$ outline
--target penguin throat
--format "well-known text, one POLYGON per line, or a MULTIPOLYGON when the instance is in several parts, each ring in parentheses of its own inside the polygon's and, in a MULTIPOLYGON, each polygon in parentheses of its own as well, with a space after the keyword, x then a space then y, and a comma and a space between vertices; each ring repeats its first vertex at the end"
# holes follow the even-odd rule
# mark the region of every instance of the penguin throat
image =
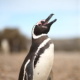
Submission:
POLYGON ((33 39, 37 39, 43 36, 48 36, 46 35, 48 34, 44 33, 38 35, 37 36, 34 32, 35 25, 32 30, 32 37, 33 39))
POLYGON ((46 36, 48 34, 44 34, 36 35, 33 33, 32 35, 33 39, 37 39, 43 36, 46 36))

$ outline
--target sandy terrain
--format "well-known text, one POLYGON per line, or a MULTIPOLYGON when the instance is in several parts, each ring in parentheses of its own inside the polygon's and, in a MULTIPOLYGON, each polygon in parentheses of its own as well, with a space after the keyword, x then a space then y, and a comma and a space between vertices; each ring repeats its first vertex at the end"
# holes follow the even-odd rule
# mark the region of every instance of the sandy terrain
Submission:
MULTIPOLYGON (((55 52, 54 67, 53 66, 54 72, 54 80, 80 80, 80 53, 79 55, 80 52, 55 52)), ((20 67, 26 55, 27 54, 23 53, 21 54, 17 54, 7 55, 9 54, 6 55, 0 54, 0 80, 17 80, 18 79, 18 75, 19 73, 20 67)))

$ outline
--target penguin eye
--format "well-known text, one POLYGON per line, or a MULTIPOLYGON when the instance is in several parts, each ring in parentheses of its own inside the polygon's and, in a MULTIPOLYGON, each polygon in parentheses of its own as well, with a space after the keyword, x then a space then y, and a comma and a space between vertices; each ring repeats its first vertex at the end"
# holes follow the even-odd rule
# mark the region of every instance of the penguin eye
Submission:
POLYGON ((38 24, 38 26, 41 26, 43 24, 38 24))
POLYGON ((46 22, 42 21, 40 22, 43 24, 46 22))

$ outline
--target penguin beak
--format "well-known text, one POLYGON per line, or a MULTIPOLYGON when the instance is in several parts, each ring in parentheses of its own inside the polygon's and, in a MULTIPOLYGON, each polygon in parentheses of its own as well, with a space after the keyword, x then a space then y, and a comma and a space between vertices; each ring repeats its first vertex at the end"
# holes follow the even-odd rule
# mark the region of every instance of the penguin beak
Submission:
POLYGON ((54 14, 50 14, 46 19, 44 23, 45 26, 50 27, 52 24, 57 21, 57 19, 54 19, 53 21, 49 22, 50 19, 51 19, 51 18, 54 14), (49 22, 49 23, 48 22, 49 22))

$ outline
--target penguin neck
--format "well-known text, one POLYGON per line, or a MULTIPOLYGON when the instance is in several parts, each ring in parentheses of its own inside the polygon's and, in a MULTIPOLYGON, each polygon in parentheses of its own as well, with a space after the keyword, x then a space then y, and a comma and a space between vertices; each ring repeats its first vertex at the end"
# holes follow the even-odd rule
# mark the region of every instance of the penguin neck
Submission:
POLYGON ((36 38, 35 39, 32 35, 32 44, 34 42, 36 44, 40 44, 41 43, 48 38, 49 38, 47 34, 42 34, 44 35, 41 35, 36 38))
POLYGON ((47 34, 45 33, 39 34, 41 35, 37 35, 34 33, 35 25, 32 29, 32 39, 39 39, 39 38, 47 36, 47 34))
POLYGON ((32 38, 35 39, 39 39, 39 38, 47 36, 47 34, 45 34, 35 35, 33 32, 32 38))
POLYGON ((38 44, 43 43, 41 42, 48 38, 48 35, 45 33, 39 34, 41 35, 36 35, 34 32, 35 25, 32 30, 32 43, 38 44))

